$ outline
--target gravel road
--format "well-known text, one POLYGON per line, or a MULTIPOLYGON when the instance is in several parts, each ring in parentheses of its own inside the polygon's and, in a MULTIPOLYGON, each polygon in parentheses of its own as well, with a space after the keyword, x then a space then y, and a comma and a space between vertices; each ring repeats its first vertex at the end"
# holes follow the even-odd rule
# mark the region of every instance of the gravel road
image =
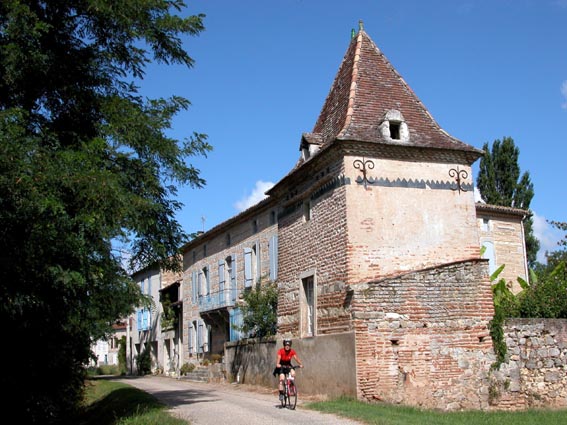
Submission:
POLYGON ((254 389, 244 386, 229 384, 217 384, 194 382, 164 377, 145 376, 141 377, 121 378, 116 380, 138 388, 153 395, 161 401, 171 407, 170 413, 187 421, 194 425, 221 425, 225 424, 236 425, 300 424, 319 425, 327 424, 338 425, 359 425, 361 423, 331 415, 320 413, 302 408, 301 392, 296 410, 281 409, 276 393, 265 389, 254 389))

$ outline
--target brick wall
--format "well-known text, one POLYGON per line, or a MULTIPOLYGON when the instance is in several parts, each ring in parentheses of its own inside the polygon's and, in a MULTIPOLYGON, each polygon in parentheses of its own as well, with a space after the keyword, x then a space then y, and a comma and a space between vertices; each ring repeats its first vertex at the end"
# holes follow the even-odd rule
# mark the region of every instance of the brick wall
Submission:
POLYGON ((358 392, 359 397, 434 408, 451 409, 487 407, 488 398, 485 384, 489 367, 493 360, 492 344, 487 325, 493 314, 492 297, 484 259, 455 263, 405 274, 400 276, 352 286, 353 292, 352 310, 356 336, 358 392))
POLYGON ((347 249, 345 187, 349 183, 342 178, 342 161, 335 157, 320 167, 322 171, 307 179, 299 180, 293 191, 298 194, 283 202, 283 213, 279 220, 279 259, 278 285, 280 294, 278 302, 278 334, 283 335, 296 336, 300 335, 301 323, 300 288, 302 277, 313 274, 316 286, 316 334, 320 335, 351 330, 350 315, 345 307, 347 295, 346 290, 346 255, 347 249), (305 203, 309 203, 311 211, 310 220, 305 217, 305 203))

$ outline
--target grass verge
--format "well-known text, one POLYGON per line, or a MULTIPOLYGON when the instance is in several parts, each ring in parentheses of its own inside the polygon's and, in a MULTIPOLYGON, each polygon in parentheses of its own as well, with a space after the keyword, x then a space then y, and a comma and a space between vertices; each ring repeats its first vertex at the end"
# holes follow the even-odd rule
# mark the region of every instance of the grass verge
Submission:
POLYGON ((340 398, 335 400, 319 402, 307 403, 304 407, 326 413, 330 413, 360 421, 367 424, 385 425, 498 425, 566 425, 567 410, 533 410, 510 412, 501 411, 497 412, 474 411, 454 412, 446 412, 391 405, 367 403, 348 398, 340 398))
POLYGON ((143 391, 122 383, 101 379, 86 380, 85 403, 84 411, 76 423, 83 425, 180 425, 187 425, 186 421, 175 418, 166 412, 166 406, 161 403, 153 396, 143 391))

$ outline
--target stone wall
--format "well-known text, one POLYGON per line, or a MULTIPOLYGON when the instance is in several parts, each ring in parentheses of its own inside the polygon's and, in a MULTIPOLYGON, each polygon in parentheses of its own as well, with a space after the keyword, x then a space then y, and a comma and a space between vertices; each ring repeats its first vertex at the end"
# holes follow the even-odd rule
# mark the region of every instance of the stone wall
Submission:
POLYGON ((536 407, 567 407, 567 319, 509 319, 504 326, 507 349, 506 363, 502 364, 498 370, 492 373, 489 391, 491 405, 497 409, 520 409, 536 407))
POLYGON ((423 270, 377 281, 353 286, 352 310, 356 336, 358 397, 367 400, 382 400, 386 402, 443 409, 484 409, 488 407, 487 379, 490 366, 494 361, 492 342, 489 335, 488 324, 493 314, 492 298, 485 260, 471 260, 423 270))

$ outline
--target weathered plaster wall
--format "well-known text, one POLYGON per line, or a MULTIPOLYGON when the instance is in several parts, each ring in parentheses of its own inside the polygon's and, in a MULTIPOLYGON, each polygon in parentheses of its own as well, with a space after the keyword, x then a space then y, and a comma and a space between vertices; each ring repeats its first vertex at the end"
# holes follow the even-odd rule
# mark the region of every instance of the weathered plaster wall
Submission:
MULTIPOLYGON (((347 208, 349 264, 349 282, 354 283, 372 280, 393 274, 471 258, 478 258, 480 253, 477 224, 472 190, 466 191, 455 190, 455 179, 450 176, 450 170, 459 168, 470 173, 470 167, 448 163, 435 163, 375 158, 370 157, 375 167, 367 172, 369 179, 378 179, 382 183, 364 185, 357 183, 347 187, 347 208)), ((362 175, 353 165, 359 156, 344 157, 346 173, 354 181, 362 175)))
MULTIPOLYGON (((293 340, 293 347, 304 365, 304 369, 298 369, 296 373, 297 384, 301 394, 320 395, 325 395, 329 397, 337 397, 343 395, 356 396, 356 385, 354 339, 353 332, 293 340)), ((281 340, 259 342, 255 340, 244 340, 237 343, 227 343, 225 350, 225 363, 229 381, 235 382, 238 378, 240 383, 259 385, 277 389, 277 378, 272 375, 276 360, 277 352, 281 347, 281 340)))

